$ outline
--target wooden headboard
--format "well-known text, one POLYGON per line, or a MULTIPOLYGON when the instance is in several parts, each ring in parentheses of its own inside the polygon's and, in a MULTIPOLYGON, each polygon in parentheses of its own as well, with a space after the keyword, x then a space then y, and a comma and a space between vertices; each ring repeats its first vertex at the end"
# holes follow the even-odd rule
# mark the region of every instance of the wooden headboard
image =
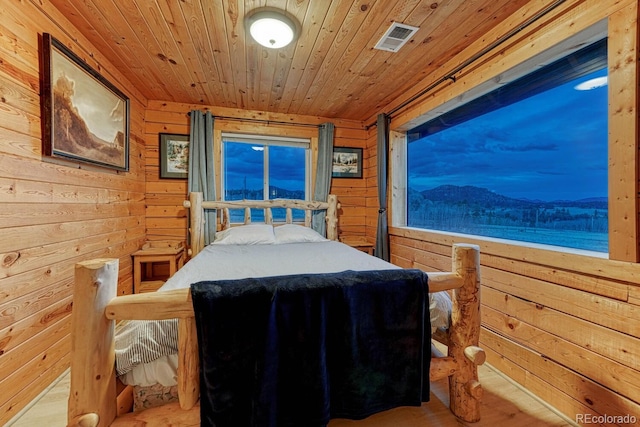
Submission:
POLYGON ((244 224, 251 224, 251 209, 264 209, 264 223, 278 225, 273 222, 272 209, 284 208, 286 212, 285 223, 293 223, 292 209, 304 210, 304 225, 311 228, 312 215, 314 211, 326 211, 326 237, 331 240, 338 240, 337 223, 337 212, 339 207, 336 195, 329 195, 327 202, 292 199, 252 200, 222 201, 204 201, 202 192, 191 192, 188 200, 183 203, 184 207, 190 209, 189 233, 190 237, 190 256, 194 256, 204 248, 204 238, 205 210, 222 210, 222 230, 231 227, 229 209, 244 209, 244 224))

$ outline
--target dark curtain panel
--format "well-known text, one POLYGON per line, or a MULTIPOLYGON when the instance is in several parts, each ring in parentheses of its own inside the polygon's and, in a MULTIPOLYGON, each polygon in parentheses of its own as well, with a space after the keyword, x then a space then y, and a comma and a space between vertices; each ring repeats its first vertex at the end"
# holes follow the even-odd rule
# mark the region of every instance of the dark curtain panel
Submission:
MULTIPOLYGON (((318 139, 318 154, 316 172, 316 176, 313 200, 320 201, 327 201, 331 183, 334 134, 335 127, 333 123, 325 123, 319 126, 318 139)), ((322 235, 326 236, 326 211, 314 211, 312 218, 312 228, 322 235)))
POLYGON ((387 206, 387 184, 388 178, 387 174, 388 170, 387 163, 389 140, 389 117, 384 114, 379 114, 377 120, 377 168, 379 209, 378 214, 377 231, 375 251, 375 256, 387 261, 390 259, 389 251, 388 227, 387 206))
MULTIPOLYGON (((192 110, 190 114, 189 164, 188 169, 188 192, 202 192, 204 200, 215 200, 215 174, 214 167, 213 134, 214 119, 210 111, 204 113, 198 110, 192 110)), ((208 211, 205 215, 205 245, 210 244, 214 240, 216 228, 216 211, 208 211)))

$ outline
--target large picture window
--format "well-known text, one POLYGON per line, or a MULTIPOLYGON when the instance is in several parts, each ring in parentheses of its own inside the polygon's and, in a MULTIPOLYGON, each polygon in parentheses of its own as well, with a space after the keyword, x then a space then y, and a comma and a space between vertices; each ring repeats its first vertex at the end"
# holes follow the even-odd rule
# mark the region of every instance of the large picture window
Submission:
POLYGON ((408 132, 407 225, 416 227, 603 252, 608 252, 607 58, 606 38, 569 55, 418 126, 408 132))
MULTIPOLYGON (((233 134, 222 133, 223 160, 223 184, 224 200, 257 200, 283 198, 287 199, 308 199, 310 167, 310 143, 309 139, 233 134)), ((239 222, 243 221, 244 211, 231 212, 231 222, 239 222)), ((264 220, 262 210, 252 210, 252 220, 259 222, 264 220)), ((273 211, 274 220, 284 220, 286 212, 281 209, 273 211)), ((293 212, 295 220, 299 216, 303 217, 304 212, 293 212)))

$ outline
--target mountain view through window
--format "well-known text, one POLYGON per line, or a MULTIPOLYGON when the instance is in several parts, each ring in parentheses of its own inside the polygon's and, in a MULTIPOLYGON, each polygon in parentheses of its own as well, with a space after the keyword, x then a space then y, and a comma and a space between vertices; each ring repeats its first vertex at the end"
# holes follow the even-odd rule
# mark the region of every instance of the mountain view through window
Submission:
POLYGON ((479 101, 477 108, 472 106, 418 127, 408 132, 408 226, 603 252, 608 252, 608 215, 607 94, 606 41, 591 49, 597 52, 580 58, 582 66, 577 72, 574 60, 564 61, 572 67, 559 82, 553 69, 547 70, 550 77, 545 81, 544 73, 529 79, 524 84, 536 86, 533 90, 517 87, 518 92, 479 101), (495 103, 498 98, 502 104, 487 109, 487 103, 495 103))

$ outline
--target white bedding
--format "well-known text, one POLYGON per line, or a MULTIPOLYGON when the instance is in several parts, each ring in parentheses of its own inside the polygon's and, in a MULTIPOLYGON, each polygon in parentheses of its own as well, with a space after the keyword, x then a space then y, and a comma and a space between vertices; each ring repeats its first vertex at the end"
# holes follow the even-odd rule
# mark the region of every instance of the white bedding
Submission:
MULTIPOLYGON (((306 273, 326 273, 350 270, 380 270, 395 269, 399 267, 338 242, 329 240, 311 243, 265 244, 244 245, 210 244, 171 277, 158 291, 163 291, 181 288, 187 288, 193 283, 208 280, 234 279, 306 273)), ((167 375, 167 366, 147 366, 139 365, 121 378, 126 384, 147 385, 159 382, 166 386, 176 384, 169 381, 172 375, 167 375), (162 372, 160 379, 154 376, 156 372, 162 372)), ((430 294, 431 329, 448 326, 451 303, 447 292, 430 294)), ((170 358, 163 358, 155 364, 166 364, 170 358)), ((116 338, 116 353, 123 348, 116 338)), ((175 365, 171 369, 175 372, 175 365)))
POLYGON ((368 270, 395 269, 399 267, 338 242, 328 240, 323 242, 279 244, 233 245, 218 245, 214 244, 206 246, 203 251, 191 260, 171 277, 158 291, 162 291, 188 287, 193 283, 206 280, 223 280, 281 275, 309 273, 328 273, 349 270, 368 270))

